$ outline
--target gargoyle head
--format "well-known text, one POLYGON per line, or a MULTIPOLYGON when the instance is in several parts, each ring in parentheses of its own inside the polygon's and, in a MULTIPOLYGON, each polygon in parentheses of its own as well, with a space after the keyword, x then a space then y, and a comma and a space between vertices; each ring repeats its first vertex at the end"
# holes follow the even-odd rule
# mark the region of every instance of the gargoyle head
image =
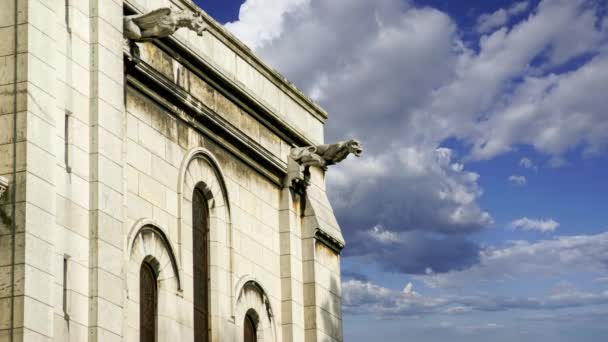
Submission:
POLYGON ((350 153, 354 154, 356 157, 360 157, 361 153, 362 155, 363 150, 362 146, 360 142, 354 139, 350 139, 352 140, 349 140, 345 143, 346 147, 350 153))
POLYGON ((202 36, 204 31, 208 28, 204 21, 200 12, 195 12, 191 14, 192 16, 189 20, 185 22, 185 26, 194 31, 197 32, 198 36, 202 36))

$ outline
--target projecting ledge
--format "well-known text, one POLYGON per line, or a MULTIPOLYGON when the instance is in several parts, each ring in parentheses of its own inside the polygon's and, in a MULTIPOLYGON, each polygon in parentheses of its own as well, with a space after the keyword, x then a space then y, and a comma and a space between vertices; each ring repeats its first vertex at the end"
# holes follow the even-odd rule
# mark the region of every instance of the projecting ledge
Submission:
POLYGON ((304 223, 305 236, 314 236, 317 240, 321 242, 338 254, 346 245, 339 226, 325 192, 313 184, 307 189, 306 202, 306 206, 304 216, 304 223))

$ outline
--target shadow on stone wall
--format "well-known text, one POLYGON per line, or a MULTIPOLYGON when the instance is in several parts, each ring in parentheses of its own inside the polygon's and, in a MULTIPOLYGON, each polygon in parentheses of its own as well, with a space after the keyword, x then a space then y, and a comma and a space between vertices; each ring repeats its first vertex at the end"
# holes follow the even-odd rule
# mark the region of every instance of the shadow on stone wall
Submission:
MULTIPOLYGON (((325 327, 325 332, 330 335, 336 338, 335 340, 321 340, 317 342, 334 342, 343 340, 342 321, 342 312, 341 301, 327 301, 329 302, 323 303, 322 308, 328 309, 329 313, 325 313, 321 318, 323 322, 323 327, 325 327)), ((330 286, 330 292, 333 294, 341 294, 340 287, 336 278, 332 278, 330 286)))

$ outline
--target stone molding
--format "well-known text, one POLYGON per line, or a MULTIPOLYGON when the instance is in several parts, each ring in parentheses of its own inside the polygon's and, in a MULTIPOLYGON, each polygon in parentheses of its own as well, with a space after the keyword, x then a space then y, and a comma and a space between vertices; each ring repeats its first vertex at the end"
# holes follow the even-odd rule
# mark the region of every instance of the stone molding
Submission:
POLYGON ((338 240, 328 233, 321 229, 316 229, 314 235, 316 240, 322 243, 330 249, 337 254, 340 254, 342 250, 345 246, 344 242, 338 240))
POLYGON ((285 119, 279 114, 277 109, 273 108, 252 91, 233 79, 233 77, 227 74, 218 66, 209 61, 203 60, 186 44, 173 37, 170 37, 164 40, 153 42, 161 49, 198 76, 202 78, 207 82, 211 79, 217 91, 233 101, 252 115, 257 117, 259 121, 266 121, 270 123, 270 126, 277 126, 275 133, 279 135, 294 146, 299 145, 303 146, 314 144, 312 140, 285 119), (221 83, 221 87, 216 86, 221 83))
POLYGON ((172 86, 173 84, 164 79, 157 71, 143 63, 139 63, 127 77, 127 83, 134 88, 159 104, 169 112, 203 133, 205 135, 276 184, 280 185, 286 170, 285 163, 258 143, 239 130, 231 125, 228 121, 193 97, 183 89, 172 86), (198 120, 192 120, 193 116, 198 120), (187 110, 178 109, 183 108, 187 110))
MULTIPOLYGON (((190 10, 200 12, 202 18, 205 22, 207 26, 207 33, 211 34, 223 43, 240 57, 248 62, 256 70, 279 88, 283 90, 286 94, 314 116, 321 122, 325 122, 328 117, 327 112, 278 72, 260 59, 254 52, 219 23, 193 3, 183 1, 182 3, 190 10)), ((145 10, 139 6, 137 1, 129 0, 124 0, 126 7, 141 13, 145 10)), ((177 37, 171 35, 168 39, 176 41, 183 45, 177 37)), ((204 60, 199 55, 198 60, 204 60)))

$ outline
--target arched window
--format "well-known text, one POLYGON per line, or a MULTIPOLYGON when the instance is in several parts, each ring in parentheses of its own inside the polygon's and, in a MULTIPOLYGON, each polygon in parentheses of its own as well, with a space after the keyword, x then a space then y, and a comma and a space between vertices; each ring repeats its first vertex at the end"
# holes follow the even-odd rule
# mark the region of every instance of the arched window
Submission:
POLYGON ((209 211, 205 197, 200 189, 195 188, 193 196, 192 209, 193 207, 193 248, 194 308, 194 342, 208 342, 209 330, 209 285, 209 262, 208 241, 209 219, 209 211))
POLYGON ((156 276, 154 271, 151 266, 146 262, 141 264, 140 273, 140 342, 156 342, 157 324, 157 307, 158 301, 156 276))
POLYGON ((244 342, 257 342, 257 331, 256 324, 253 318, 250 314, 245 315, 244 324, 244 342))

